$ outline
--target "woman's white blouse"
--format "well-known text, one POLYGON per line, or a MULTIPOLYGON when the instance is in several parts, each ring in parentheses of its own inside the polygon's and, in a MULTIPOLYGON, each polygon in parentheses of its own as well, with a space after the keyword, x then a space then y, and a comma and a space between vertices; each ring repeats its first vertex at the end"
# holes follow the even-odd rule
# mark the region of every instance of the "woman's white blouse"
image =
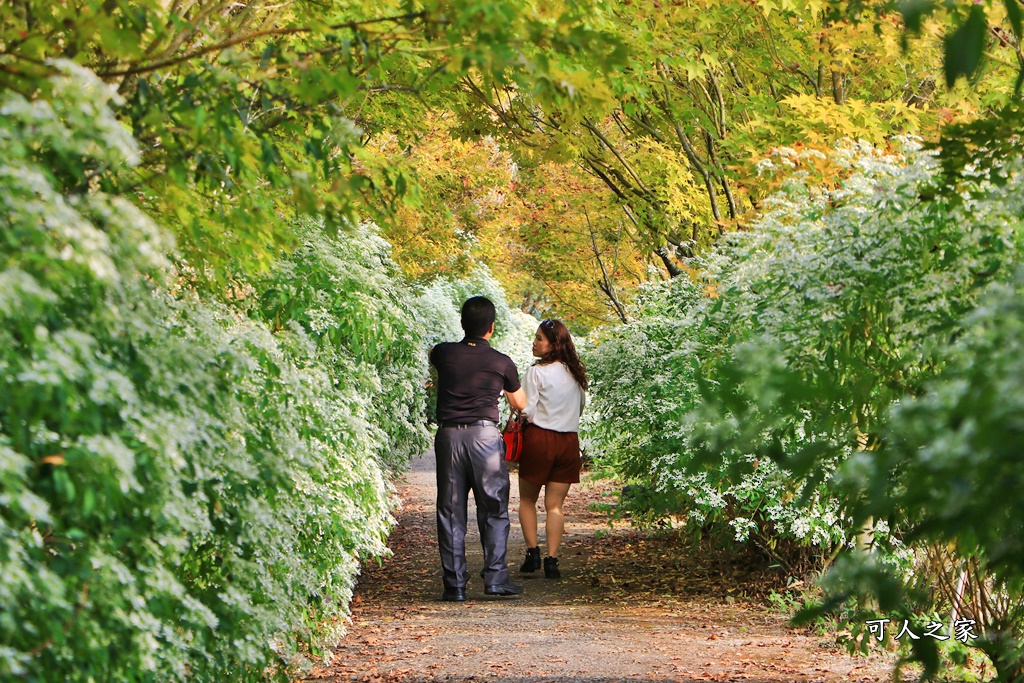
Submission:
POLYGON ((526 394, 527 404, 523 412, 531 423, 543 428, 560 432, 578 432, 580 416, 585 404, 585 393, 562 362, 555 362, 544 365, 533 365, 527 369, 522 382, 526 394))

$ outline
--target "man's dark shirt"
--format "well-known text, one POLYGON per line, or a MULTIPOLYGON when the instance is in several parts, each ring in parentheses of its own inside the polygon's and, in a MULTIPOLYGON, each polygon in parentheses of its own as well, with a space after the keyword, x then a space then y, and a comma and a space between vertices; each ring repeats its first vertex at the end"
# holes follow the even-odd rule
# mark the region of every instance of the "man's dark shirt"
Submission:
POLYGON ((520 388, 517 368, 509 357, 493 349, 487 341, 480 338, 468 337, 457 343, 440 343, 430 351, 430 362, 438 369, 437 422, 469 423, 478 420, 491 420, 497 422, 499 417, 498 400, 502 390, 512 394, 520 388))

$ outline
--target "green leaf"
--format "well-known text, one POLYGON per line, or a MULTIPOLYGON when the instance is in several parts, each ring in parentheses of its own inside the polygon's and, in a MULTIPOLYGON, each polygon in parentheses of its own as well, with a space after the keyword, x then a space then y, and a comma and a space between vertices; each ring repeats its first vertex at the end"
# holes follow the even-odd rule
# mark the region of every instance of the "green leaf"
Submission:
POLYGON ((1004 0, 1009 21, 1018 40, 1022 38, 1022 12, 1018 0, 1004 0))
POLYGON ((86 488, 83 493, 83 512, 85 516, 91 515, 96 506, 96 497, 93 488, 86 488))
POLYGON ((907 31, 918 35, 921 31, 922 19, 933 12, 936 8, 936 3, 932 0, 901 0, 897 4, 897 9, 901 14, 907 31))
POLYGON ((975 74, 982 58, 988 27, 983 6, 973 5, 967 20, 955 31, 945 39, 944 70, 947 86, 951 88, 960 76, 971 77, 975 74))
POLYGON ((269 43, 262 53, 260 59, 260 69, 266 69, 270 64, 276 52, 276 45, 273 43, 269 43))
POLYGON ((916 661, 921 663, 925 667, 920 680, 932 680, 934 676, 939 670, 940 664, 937 642, 934 638, 921 638, 917 640, 911 640, 911 647, 914 655, 908 661, 916 661))

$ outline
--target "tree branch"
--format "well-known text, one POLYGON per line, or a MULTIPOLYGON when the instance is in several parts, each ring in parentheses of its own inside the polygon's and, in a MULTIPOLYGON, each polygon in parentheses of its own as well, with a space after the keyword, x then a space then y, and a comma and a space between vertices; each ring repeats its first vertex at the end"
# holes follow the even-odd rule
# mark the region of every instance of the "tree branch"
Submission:
POLYGON ((607 139, 588 118, 583 118, 583 126, 599 139, 604 145, 615 157, 623 167, 632 177, 638 187, 646 193, 647 189, 644 185, 643 181, 632 167, 622 156, 619 152, 607 139))
MULTIPOLYGON (((144 65, 120 70, 96 71, 101 78, 109 78, 147 73, 189 61, 193 59, 262 37, 273 36, 287 36, 313 32, 322 29, 310 27, 291 27, 257 31, 234 37, 187 53, 177 57, 164 59, 144 65)), ((427 16, 425 11, 361 21, 348 22, 329 26, 330 30, 355 29, 369 25, 388 22, 397 22, 406 20, 421 19, 427 16)))
POLYGON ((602 259, 597 245, 596 238, 586 205, 583 209, 591 240, 591 243, 594 254, 601 271, 602 279, 598 286, 604 294, 608 297, 620 320, 625 325, 628 321, 626 317, 624 308, 617 298, 614 291, 614 284, 610 277, 602 259))

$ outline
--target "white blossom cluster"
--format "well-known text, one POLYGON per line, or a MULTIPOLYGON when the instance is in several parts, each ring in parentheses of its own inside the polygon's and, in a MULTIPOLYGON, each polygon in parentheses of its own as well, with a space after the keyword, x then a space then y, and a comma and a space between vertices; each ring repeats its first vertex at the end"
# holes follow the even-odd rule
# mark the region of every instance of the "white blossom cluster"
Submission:
POLYGON ((368 438, 379 445, 376 456, 388 471, 400 471, 426 447, 428 437, 425 425, 426 399, 422 388, 427 380, 427 343, 426 316, 418 309, 419 303, 403 282, 390 255, 391 248, 371 223, 346 228, 330 236, 319 221, 303 224, 303 246, 288 256, 258 287, 266 292, 262 306, 256 302, 257 316, 290 320, 301 336, 308 336, 322 362, 338 369, 333 381, 340 386, 370 390, 373 398, 366 414, 368 438))

